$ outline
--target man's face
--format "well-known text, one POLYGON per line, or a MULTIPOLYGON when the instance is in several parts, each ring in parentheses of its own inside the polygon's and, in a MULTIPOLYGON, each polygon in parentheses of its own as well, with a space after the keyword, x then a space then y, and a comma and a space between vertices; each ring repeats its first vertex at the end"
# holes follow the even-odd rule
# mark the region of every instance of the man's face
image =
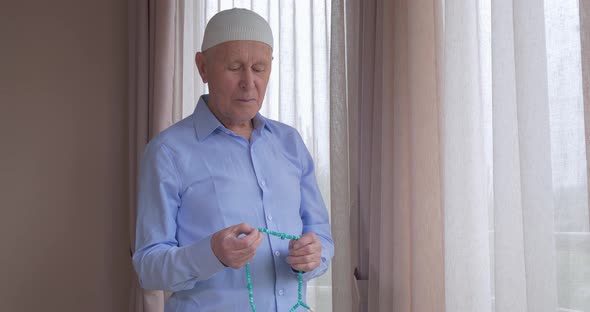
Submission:
POLYGON ((243 124, 250 121, 260 109, 264 98, 271 70, 272 60, 272 49, 267 45, 257 41, 229 41, 208 49, 205 53, 197 53, 196 62, 203 81, 209 85, 209 107, 217 118, 225 125, 243 124))

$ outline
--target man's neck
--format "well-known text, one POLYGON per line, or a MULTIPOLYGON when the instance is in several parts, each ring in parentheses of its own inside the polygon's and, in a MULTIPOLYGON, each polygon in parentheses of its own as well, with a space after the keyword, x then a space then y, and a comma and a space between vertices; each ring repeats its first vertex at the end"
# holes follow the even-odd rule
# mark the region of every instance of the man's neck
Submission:
POLYGON ((221 121, 224 126, 236 134, 246 138, 246 140, 250 141, 250 138, 253 131, 253 124, 252 120, 251 120, 244 123, 232 124, 227 123, 227 124, 222 121, 221 121))
POLYGON ((218 113, 216 109, 211 103, 211 99, 209 97, 209 102, 206 104, 211 112, 218 120, 222 125, 236 134, 246 138, 246 140, 250 141, 250 138, 253 131, 253 121, 252 119, 245 121, 238 121, 238 122, 226 119, 222 115, 218 113))

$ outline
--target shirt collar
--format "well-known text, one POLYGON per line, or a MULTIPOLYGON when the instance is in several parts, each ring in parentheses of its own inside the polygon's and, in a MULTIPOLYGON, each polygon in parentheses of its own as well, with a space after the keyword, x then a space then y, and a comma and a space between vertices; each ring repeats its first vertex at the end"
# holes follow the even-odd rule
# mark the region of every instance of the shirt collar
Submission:
MULTIPOLYGON (((193 114, 193 121, 196 134, 198 140, 202 141, 217 129, 219 128, 225 131, 229 132, 229 130, 223 126, 220 122, 210 110, 207 104, 209 95, 205 94, 200 97, 193 114)), ((270 131, 266 118, 259 113, 257 113, 253 119, 254 132, 263 129, 270 131)))

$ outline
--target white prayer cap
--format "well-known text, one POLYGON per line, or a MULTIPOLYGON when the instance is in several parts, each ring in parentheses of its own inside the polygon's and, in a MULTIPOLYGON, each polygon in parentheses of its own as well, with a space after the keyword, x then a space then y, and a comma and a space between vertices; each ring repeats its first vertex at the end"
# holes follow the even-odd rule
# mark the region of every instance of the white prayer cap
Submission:
POLYGON ((258 41, 266 44, 273 48, 273 38, 271 28, 265 19, 256 13, 246 9, 234 8, 219 12, 210 19, 205 30, 201 51, 205 51, 214 46, 228 41, 241 40, 247 40, 258 41))

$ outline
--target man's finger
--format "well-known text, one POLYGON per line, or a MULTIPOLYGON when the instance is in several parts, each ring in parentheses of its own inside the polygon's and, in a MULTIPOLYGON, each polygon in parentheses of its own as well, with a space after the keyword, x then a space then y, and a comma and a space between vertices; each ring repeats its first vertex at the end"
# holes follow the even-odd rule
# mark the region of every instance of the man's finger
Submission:
POLYGON ((296 250, 297 249, 302 248, 302 247, 313 243, 317 241, 319 241, 316 234, 312 232, 309 232, 302 235, 299 240, 292 241, 292 248, 296 250))
POLYGON ((302 256, 310 254, 320 254, 321 252, 321 245, 318 243, 313 243, 302 247, 298 249, 291 249, 289 252, 290 255, 295 256, 302 256))
POLYGON ((232 240, 232 247, 236 250, 248 249, 252 248, 256 249, 260 243, 261 243, 263 238, 262 234, 257 230, 259 229, 253 229, 252 231, 245 235, 241 237, 238 237, 232 240))
POLYGON ((255 228, 252 227, 246 223, 241 223, 230 227, 230 228, 233 234, 234 233, 236 237, 242 235, 242 234, 246 234, 246 235, 252 232, 255 228))

